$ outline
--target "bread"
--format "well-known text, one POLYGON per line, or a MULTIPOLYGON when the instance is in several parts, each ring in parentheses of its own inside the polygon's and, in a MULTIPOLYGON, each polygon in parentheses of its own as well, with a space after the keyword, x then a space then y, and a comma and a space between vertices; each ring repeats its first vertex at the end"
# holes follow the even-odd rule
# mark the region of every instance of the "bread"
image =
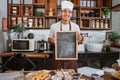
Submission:
POLYGON ((118 79, 120 79, 120 69, 118 72, 117 70, 113 76, 118 79))
POLYGON ((50 75, 48 73, 43 70, 38 71, 36 74, 34 74, 30 75, 29 78, 31 80, 44 80, 50 75))
POLYGON ((20 78, 16 78, 15 80, 26 80, 24 78, 18 77, 20 78))

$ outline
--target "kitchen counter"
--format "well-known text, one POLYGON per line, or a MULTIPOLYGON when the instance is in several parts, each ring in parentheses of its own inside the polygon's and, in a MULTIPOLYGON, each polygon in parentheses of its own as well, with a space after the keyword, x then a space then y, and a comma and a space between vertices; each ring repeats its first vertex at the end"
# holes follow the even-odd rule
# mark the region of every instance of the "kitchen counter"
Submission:
MULTIPOLYGON (((53 65, 54 65, 53 62, 53 53, 52 51, 49 51, 41 53, 31 52, 8 52, 0 54, 0 57, 2 57, 2 63, 3 63, 5 67, 2 67, 7 70, 9 69, 14 70, 14 69, 17 70, 21 70, 23 68, 26 70, 33 70, 44 69, 48 69, 48 70, 52 69, 53 65), (14 65, 16 66, 13 66, 14 65)), ((112 64, 116 62, 116 61, 119 57, 119 52, 109 52, 111 53, 103 52, 78 52, 79 53, 78 56, 78 67, 88 66, 90 67, 101 68, 105 66, 110 67, 111 67, 112 64)))
MULTIPOLYGON (((25 52, 8 52, 2 53, 1 52, 0 57, 6 55, 6 56, 9 55, 13 54, 11 55, 16 54, 32 54, 36 55, 41 54, 53 54, 55 52, 53 51, 48 51, 38 52, 32 51, 34 52, 27 52, 23 51, 25 52)), ((87 51, 81 52, 83 51, 78 51, 78 54, 85 53, 83 54, 96 53, 104 53, 102 54, 107 53, 108 54, 109 53, 113 53, 117 51, 104 52, 106 51, 100 52, 91 52, 87 51)))
MULTIPOLYGON (((103 78, 103 80, 118 80, 111 75, 111 73, 108 72, 104 72, 104 75, 101 78, 103 78)), ((91 77, 88 77, 83 75, 81 76, 81 79, 85 79, 85 80, 92 80, 92 78, 91 77)), ((24 74, 27 75, 29 73, 34 71, 24 71, 24 74)), ((16 71, 6 71, 7 74, 8 72, 13 72, 14 75, 16 71)), ((18 72, 17 74, 19 74, 18 72)), ((8 77, 10 77, 8 76, 8 77)), ((19 71, 18 71, 19 72, 19 71)), ((11 75, 12 76, 12 75, 11 75)))

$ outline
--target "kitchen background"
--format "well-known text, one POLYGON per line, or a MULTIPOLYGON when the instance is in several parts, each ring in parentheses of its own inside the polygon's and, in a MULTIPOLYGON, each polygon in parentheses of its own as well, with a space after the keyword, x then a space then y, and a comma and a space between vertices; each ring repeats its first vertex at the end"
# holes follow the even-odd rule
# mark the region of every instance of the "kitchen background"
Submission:
MULTIPOLYGON (((2 19, 3 17, 7 18, 7 0, 0 0, 0 53, 7 51, 6 42, 7 39, 8 41, 8 36, 9 34, 12 39, 16 38, 16 35, 14 33, 8 34, 8 32, 2 31, 2 19)), ((105 41, 105 35, 107 31, 110 31, 108 30, 81 30, 82 33, 88 33, 88 36, 91 36, 91 40, 89 37, 85 37, 84 42, 85 44, 85 42, 89 42, 89 38, 91 42, 99 42, 99 43, 103 42, 104 39, 105 41)), ((42 29, 42 30, 40 29, 36 30, 38 29, 32 30, 34 29, 25 31, 24 36, 25 38, 29 32, 30 32, 34 33, 35 37, 33 38, 37 41, 38 40, 43 40, 41 39, 46 40, 47 40, 49 33, 49 29, 42 29)), ((115 31, 117 31, 120 35, 119 29, 120 31, 120 25, 119 27, 120 23, 120 20, 119 22, 120 16, 120 12, 112 12, 112 30, 115 31)), ((119 3, 120 3, 120 0, 113 0, 112 3, 113 6, 119 3)))

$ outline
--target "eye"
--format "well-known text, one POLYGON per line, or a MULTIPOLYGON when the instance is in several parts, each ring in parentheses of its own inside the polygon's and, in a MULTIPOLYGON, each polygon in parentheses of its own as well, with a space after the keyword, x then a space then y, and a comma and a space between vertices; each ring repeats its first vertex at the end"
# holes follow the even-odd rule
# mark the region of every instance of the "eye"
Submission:
POLYGON ((69 11, 69 13, 72 13, 72 11, 69 11))

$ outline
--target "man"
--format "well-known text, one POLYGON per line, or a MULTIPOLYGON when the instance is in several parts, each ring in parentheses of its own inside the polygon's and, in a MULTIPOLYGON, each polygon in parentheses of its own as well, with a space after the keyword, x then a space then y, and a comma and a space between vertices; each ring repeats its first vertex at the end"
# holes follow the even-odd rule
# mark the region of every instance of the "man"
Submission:
MULTIPOLYGON (((54 45, 55 43, 55 31, 57 30, 58 32, 58 30, 62 31, 62 30, 66 31, 70 31, 74 30, 75 31, 76 29, 77 33, 77 38, 76 36, 78 43, 81 43, 82 39, 82 36, 80 34, 80 30, 78 25, 70 21, 71 17, 72 17, 73 3, 69 1, 63 1, 61 4, 61 17, 62 17, 61 21, 58 22, 53 24, 52 25, 50 29, 49 38, 48 37, 48 42, 54 45)), ((65 68, 72 68, 77 69, 77 61, 71 61, 73 60, 69 61, 61 60, 62 61, 58 60, 54 60, 54 67, 55 65, 54 69, 65 68), (73 63, 76 65, 74 65, 70 66, 72 62, 73 63)))

